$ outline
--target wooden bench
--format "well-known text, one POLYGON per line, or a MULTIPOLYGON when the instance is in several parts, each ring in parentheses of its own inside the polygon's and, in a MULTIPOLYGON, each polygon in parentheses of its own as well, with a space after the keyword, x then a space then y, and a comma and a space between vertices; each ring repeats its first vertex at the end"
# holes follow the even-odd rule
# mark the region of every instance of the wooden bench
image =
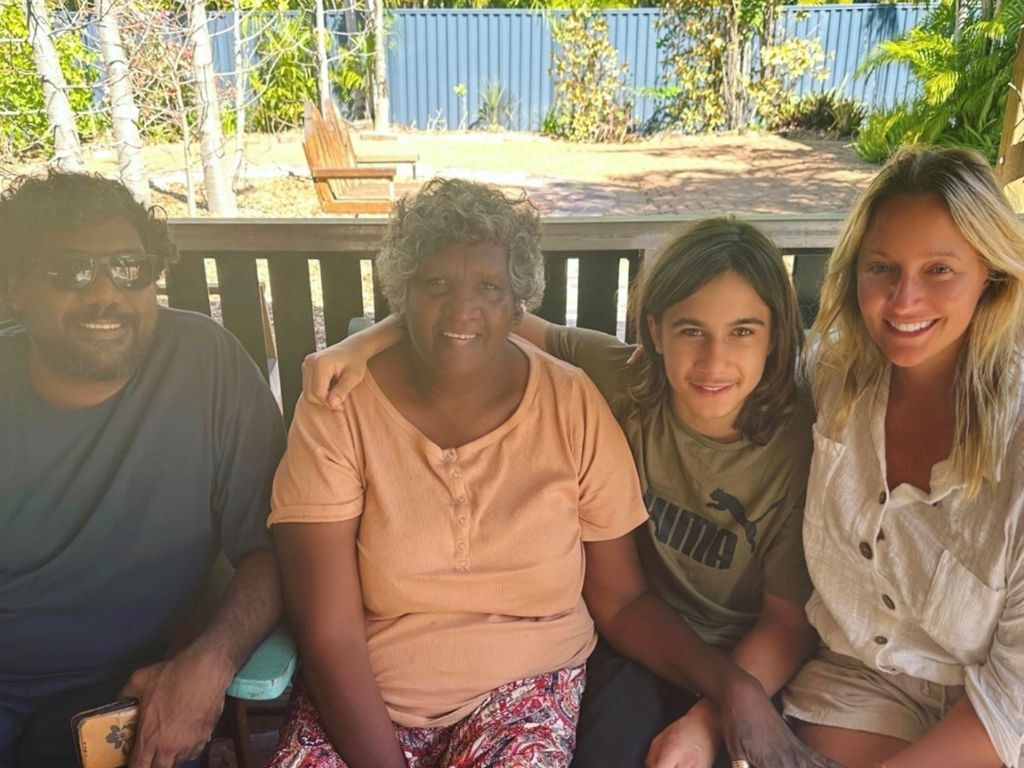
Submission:
MULTIPOLYGON (((169 229, 182 257, 168 272, 167 293, 170 305, 211 315, 210 289, 203 259, 216 260, 220 306, 224 324, 237 336, 262 371, 267 375, 266 332, 261 308, 257 260, 266 260, 273 311, 273 326, 284 415, 289 422, 301 388, 301 361, 306 354, 316 349, 316 328, 318 324, 328 344, 346 337, 351 318, 373 313, 378 320, 388 314, 387 302, 375 285, 371 304, 364 306, 360 263, 371 259, 378 250, 388 222, 379 218, 323 218, 312 220, 278 219, 170 220, 169 229), (321 285, 314 298, 310 276, 315 261, 321 285)), ((616 333, 620 263, 627 261, 630 280, 635 276, 642 259, 683 225, 700 215, 627 217, 618 216, 545 218, 540 242, 546 258, 547 288, 537 314, 556 323, 567 322, 569 288, 576 294, 576 324, 610 333, 616 333), (569 280, 569 261, 578 259, 578 284, 569 280)), ((842 214, 803 214, 787 216, 748 216, 743 218, 761 227, 793 260, 793 271, 805 324, 810 322, 816 310, 818 288, 825 259, 836 238, 842 214)))
POLYGON ((357 166, 388 165, 397 167, 408 166, 411 178, 416 179, 416 164, 420 158, 418 154, 405 152, 383 151, 380 149, 389 142, 393 143, 397 139, 393 134, 363 133, 359 134, 362 139, 371 141, 374 146, 374 151, 357 151, 356 144, 352 139, 355 129, 340 115, 332 101, 328 104, 326 112, 323 117, 329 127, 340 135, 343 143, 351 154, 357 166))
POLYGON ((304 133, 303 148, 321 209, 327 213, 356 214, 386 214, 390 212, 394 202, 394 178, 397 170, 391 166, 363 167, 358 165, 347 133, 326 121, 312 102, 307 101, 304 108, 304 133), (387 195, 359 196, 359 182, 374 181, 387 183, 387 195))

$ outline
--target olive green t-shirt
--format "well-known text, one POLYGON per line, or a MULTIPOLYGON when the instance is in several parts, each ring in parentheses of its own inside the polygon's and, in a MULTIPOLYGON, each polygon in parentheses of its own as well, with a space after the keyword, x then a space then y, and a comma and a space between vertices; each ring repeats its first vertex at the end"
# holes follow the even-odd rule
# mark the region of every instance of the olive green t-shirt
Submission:
POLYGON ((808 398, 803 398, 791 418, 763 446, 744 439, 726 444, 698 435, 680 420, 667 399, 653 408, 639 408, 627 392, 637 379, 640 366, 626 365, 634 347, 597 331, 551 326, 545 340, 550 353, 583 369, 605 397, 625 433, 636 463, 649 520, 638 532, 638 546, 647 576, 655 592, 689 622, 706 642, 729 650, 751 629, 759 614, 762 592, 803 605, 812 591, 802 549, 802 513, 812 446, 811 429, 813 414, 808 398))

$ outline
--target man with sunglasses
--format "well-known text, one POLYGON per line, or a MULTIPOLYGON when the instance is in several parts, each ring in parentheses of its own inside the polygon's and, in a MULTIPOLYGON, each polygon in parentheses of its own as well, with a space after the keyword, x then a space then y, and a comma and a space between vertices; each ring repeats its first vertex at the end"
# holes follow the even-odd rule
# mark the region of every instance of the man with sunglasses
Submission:
POLYGON ((158 307, 155 280, 176 255, 163 223, 137 203, 120 183, 84 175, 52 172, 47 177, 18 179, 0 198, 0 298, 6 298, 16 321, 0 329, 0 768, 61 768, 75 764, 69 721, 71 714, 127 697, 139 698, 140 720, 130 768, 167 768, 195 758, 211 735, 232 675, 280 616, 278 576, 264 526, 272 475, 284 446, 280 414, 258 370, 235 339, 208 317, 158 307), (220 550, 237 566, 221 605, 207 624, 188 633, 186 625, 220 550))

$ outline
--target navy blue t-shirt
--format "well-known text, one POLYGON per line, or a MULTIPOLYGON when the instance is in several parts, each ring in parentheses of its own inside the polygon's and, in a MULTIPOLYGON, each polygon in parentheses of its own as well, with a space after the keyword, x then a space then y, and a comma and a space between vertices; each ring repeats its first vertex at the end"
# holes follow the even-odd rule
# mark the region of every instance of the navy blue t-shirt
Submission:
POLYGON ((235 564, 252 551, 270 546, 265 526, 273 475, 285 443, 280 413, 259 371, 235 338, 210 318, 192 313, 161 309, 150 349, 135 374, 115 396, 93 408, 58 411, 37 397, 27 376, 27 336, 21 327, 0 330, 0 690, 56 679, 82 685, 159 659, 206 581, 215 556, 222 549, 235 564))

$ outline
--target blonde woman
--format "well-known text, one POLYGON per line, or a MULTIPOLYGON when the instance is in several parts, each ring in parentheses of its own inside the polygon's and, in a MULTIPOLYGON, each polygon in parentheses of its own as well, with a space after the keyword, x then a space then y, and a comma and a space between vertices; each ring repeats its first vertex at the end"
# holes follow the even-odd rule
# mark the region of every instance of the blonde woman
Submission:
POLYGON ((855 207, 829 263, 814 331, 820 342, 811 367, 818 417, 804 523, 805 549, 814 589, 807 613, 824 646, 791 683, 784 705, 807 744, 850 767, 925 768, 1024 766, 1024 415, 1020 364, 1024 331, 1024 232, 985 161, 969 150, 910 148, 888 162, 855 207))

